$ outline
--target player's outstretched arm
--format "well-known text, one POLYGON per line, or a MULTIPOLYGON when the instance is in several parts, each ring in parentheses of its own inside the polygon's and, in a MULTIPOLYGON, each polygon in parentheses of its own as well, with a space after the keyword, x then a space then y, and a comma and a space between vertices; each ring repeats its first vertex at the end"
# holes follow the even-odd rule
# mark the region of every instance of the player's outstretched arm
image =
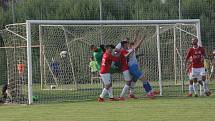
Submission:
POLYGON ((128 57, 133 51, 134 53, 134 49, 129 49, 127 54, 124 55, 124 57, 128 57))
POLYGON ((145 38, 140 36, 138 38, 142 37, 141 38, 141 39, 138 40, 140 41, 137 41, 133 48, 128 50, 128 53, 124 54, 125 57, 127 57, 133 52, 138 49, 138 48, 142 43, 144 39, 143 38, 145 38))
POLYGON ((140 37, 139 32, 140 31, 136 31, 135 34, 133 42, 136 43, 140 37))
POLYGON ((185 68, 187 68, 187 64, 189 59, 190 59, 191 55, 191 50, 189 49, 188 48, 187 53, 185 59, 185 63, 184 64, 185 68))
POLYGON ((144 37, 140 37, 139 41, 136 42, 134 46, 134 49, 136 49, 136 51, 143 42, 145 37, 143 36, 144 37))

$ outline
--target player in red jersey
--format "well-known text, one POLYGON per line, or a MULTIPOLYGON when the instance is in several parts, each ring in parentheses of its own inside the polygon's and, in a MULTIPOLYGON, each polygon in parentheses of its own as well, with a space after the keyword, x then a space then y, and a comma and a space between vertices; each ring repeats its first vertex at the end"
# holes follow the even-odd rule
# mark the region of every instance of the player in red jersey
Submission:
POLYGON ((103 54, 100 70, 100 75, 104 84, 104 87, 101 94, 98 99, 98 102, 104 102, 104 97, 108 92, 109 96, 109 100, 111 101, 115 101, 118 100, 113 97, 112 85, 111 78, 111 76, 109 70, 110 72, 110 66, 111 68, 112 61, 118 61, 119 59, 119 58, 112 55, 112 52, 111 45, 108 45, 104 48, 106 49, 104 54, 103 54))
POLYGON ((128 90, 129 90, 132 78, 131 77, 128 66, 128 63, 127 56, 131 53, 127 51, 129 46, 129 42, 127 41, 122 41, 121 43, 121 47, 122 47, 120 51, 120 69, 123 74, 124 79, 126 82, 126 84, 125 84, 119 97, 119 100, 125 100, 124 96, 128 90))
POLYGON ((208 88, 208 83, 206 79, 206 75, 204 66, 205 50, 203 47, 198 46, 198 39, 193 37, 192 42, 193 47, 189 48, 186 56, 185 64, 187 64, 187 62, 191 57, 192 59, 192 69, 191 71, 192 79, 194 83, 193 89, 195 94, 196 96, 197 94, 197 80, 200 84, 203 83, 204 91, 204 92, 208 97, 211 94, 208 88))

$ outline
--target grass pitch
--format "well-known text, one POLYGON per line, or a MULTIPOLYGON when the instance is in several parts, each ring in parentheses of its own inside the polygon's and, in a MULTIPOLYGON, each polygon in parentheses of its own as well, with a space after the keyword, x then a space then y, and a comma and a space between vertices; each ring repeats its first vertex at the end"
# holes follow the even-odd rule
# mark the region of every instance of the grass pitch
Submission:
POLYGON ((215 99, 213 95, 212 97, 182 98, 172 98, 158 97, 152 100, 150 99, 143 99, 131 100, 112 102, 107 101, 103 103, 99 103, 95 101, 90 101, 70 103, 52 104, 41 104, 28 106, 24 105, 0 105, 1 121, 215 121, 215 99))

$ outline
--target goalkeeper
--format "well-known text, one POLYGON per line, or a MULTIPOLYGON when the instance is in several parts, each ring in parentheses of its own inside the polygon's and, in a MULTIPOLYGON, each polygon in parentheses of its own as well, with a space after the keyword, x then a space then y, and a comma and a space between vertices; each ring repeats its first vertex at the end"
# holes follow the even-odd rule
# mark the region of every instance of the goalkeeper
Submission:
POLYGON ((95 45, 91 45, 90 48, 91 52, 92 50, 93 52, 92 56, 97 63, 97 68, 100 69, 102 58, 103 54, 105 50, 103 45, 99 46, 101 47, 96 47, 95 45))

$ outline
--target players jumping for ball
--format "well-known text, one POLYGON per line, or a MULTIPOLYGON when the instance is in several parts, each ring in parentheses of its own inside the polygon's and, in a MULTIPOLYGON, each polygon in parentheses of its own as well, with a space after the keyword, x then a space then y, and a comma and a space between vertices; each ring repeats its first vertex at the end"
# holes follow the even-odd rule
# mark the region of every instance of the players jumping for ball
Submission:
MULTIPOLYGON (((130 92, 129 97, 134 98, 136 98, 134 94, 134 87, 137 80, 141 80, 143 83, 143 87, 147 94, 146 96, 152 98, 157 94, 160 94, 160 91, 153 91, 153 90, 149 81, 145 79, 144 72, 140 71, 138 63, 136 56, 136 51, 143 41, 144 39, 137 34, 135 36, 134 42, 129 43, 127 38, 122 41, 117 45, 115 49, 120 56, 115 56, 112 52, 112 47, 111 45, 107 45, 104 53, 100 52, 100 56, 103 55, 102 58, 100 72, 101 77, 103 82, 104 82, 105 86, 103 89, 101 94, 98 99, 99 103, 104 101, 104 97, 107 93, 109 94, 109 98, 111 101, 116 100, 113 96, 111 79, 110 68, 112 64, 112 62, 119 62, 119 67, 122 73, 123 73, 124 79, 126 83, 123 88, 118 100, 125 100, 125 98, 124 97, 126 93, 130 88, 130 92)), ((193 37, 192 42, 193 47, 189 49, 186 58, 185 63, 187 63, 189 59, 191 60, 191 64, 189 68, 190 78, 189 92, 188 96, 192 96, 192 91, 194 91, 195 95, 196 97, 197 95, 197 82, 198 82, 203 85, 204 89, 204 92, 208 97, 211 93, 208 87, 208 83, 206 79, 204 65, 205 51, 203 47, 198 46, 198 39, 193 37)), ((99 51, 92 46, 91 46, 91 50, 97 51, 99 51)))

